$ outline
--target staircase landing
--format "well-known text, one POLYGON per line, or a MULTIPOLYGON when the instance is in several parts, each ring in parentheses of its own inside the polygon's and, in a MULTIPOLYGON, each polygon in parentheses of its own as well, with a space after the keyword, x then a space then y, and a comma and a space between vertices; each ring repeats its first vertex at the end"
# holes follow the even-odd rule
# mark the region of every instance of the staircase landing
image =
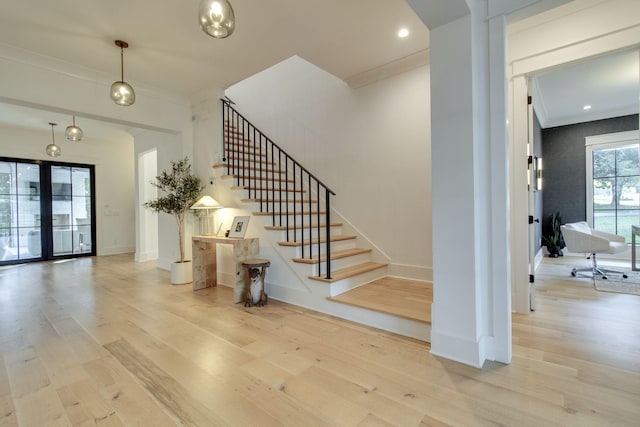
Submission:
POLYGON ((431 283, 390 277, 386 277, 354 289, 334 297, 327 297, 328 300, 384 313, 431 325, 431 304, 433 300, 433 288, 431 283))

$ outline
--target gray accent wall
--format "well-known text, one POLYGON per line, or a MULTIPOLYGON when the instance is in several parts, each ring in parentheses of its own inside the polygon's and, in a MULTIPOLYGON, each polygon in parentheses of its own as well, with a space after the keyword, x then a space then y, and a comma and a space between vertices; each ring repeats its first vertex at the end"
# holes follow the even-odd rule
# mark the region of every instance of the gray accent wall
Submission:
POLYGON ((542 129, 543 185, 542 197, 543 213, 543 234, 547 234, 547 225, 549 218, 553 212, 560 212, 563 223, 586 220, 586 168, 585 137, 634 130, 638 130, 638 114, 576 124, 542 129))

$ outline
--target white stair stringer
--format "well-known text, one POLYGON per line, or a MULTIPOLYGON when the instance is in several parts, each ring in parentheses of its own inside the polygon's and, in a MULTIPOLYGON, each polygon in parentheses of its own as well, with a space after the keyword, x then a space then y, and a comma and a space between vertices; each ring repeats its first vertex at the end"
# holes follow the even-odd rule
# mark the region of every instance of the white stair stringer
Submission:
MULTIPOLYGON (((271 263, 266 276, 267 292, 271 298, 387 331, 430 342, 430 325, 420 322, 354 306, 334 302, 327 299, 386 276, 387 267, 380 268, 330 283, 314 280, 309 277, 318 275, 318 264, 298 263, 292 259, 301 257, 301 247, 282 246, 277 243, 286 239, 286 230, 266 230, 265 226, 271 226, 271 216, 253 215, 259 208, 259 203, 244 200, 249 199, 248 190, 231 189, 236 187, 236 179, 219 179, 227 173, 224 168, 214 167, 217 177, 216 198, 224 200, 225 207, 233 207, 240 210, 235 214, 251 216, 250 228, 251 236, 260 238, 260 257, 269 259, 271 263)), ((348 225, 330 226, 330 235, 346 234, 344 229, 348 229, 348 235, 356 235, 355 239, 331 242, 331 252, 346 249, 365 246, 370 252, 353 256, 331 260, 332 271, 369 261, 388 263, 389 259, 349 223, 343 222, 348 225)), ((332 223, 345 221, 332 209, 332 223)), ((320 267, 324 275, 326 271, 326 263, 321 260, 320 267)), ((308 230, 304 230, 304 240, 308 239, 308 230)), ((325 228, 321 226, 321 234, 324 238, 325 228)), ((312 237, 316 238, 317 230, 313 230, 312 237)), ((321 251, 324 251, 324 243, 320 243, 321 251)), ((305 247, 305 256, 308 256, 308 247, 305 247)), ((314 243, 313 256, 317 250, 314 243)))

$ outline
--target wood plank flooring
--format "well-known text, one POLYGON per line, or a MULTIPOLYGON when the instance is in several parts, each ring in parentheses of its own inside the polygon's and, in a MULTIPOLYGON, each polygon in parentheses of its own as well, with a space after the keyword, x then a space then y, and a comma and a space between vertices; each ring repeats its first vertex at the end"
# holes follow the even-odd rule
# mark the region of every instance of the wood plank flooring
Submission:
POLYGON ((193 293, 190 286, 169 286, 169 274, 150 263, 135 264, 129 254, 52 263, 38 263, 0 269, 0 426, 90 425, 139 426, 372 426, 638 426, 640 418, 640 297, 598 292, 589 279, 570 279, 568 259, 546 261, 538 273, 538 309, 532 314, 514 315, 512 364, 486 363, 484 369, 476 369, 429 355, 430 345, 275 301, 262 308, 234 306, 232 289, 221 287, 193 293))
POLYGON ((433 287, 431 283, 389 277, 385 277, 337 296, 328 298, 329 300, 385 313, 425 323, 431 325, 431 305, 433 301, 433 287))

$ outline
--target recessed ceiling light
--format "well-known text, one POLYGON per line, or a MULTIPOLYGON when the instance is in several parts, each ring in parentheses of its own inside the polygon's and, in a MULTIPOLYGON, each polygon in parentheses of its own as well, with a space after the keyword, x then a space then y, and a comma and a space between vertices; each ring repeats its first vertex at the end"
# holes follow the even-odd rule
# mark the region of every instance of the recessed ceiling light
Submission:
POLYGON ((584 105, 583 108, 583 110, 588 110, 592 108, 592 106, 590 105, 584 105))
POLYGON ((406 38, 409 34, 409 33, 408 29, 404 28, 401 28, 398 33, 398 37, 402 38, 406 38))

